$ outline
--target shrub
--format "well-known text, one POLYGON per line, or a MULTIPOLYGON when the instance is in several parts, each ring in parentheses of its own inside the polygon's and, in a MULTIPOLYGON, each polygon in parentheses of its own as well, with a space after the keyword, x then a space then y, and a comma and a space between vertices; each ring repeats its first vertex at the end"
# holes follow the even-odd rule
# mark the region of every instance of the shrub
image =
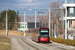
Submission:
POLYGON ((50 41, 51 40, 55 42, 65 44, 75 46, 75 40, 71 40, 67 39, 56 38, 50 37, 50 41))

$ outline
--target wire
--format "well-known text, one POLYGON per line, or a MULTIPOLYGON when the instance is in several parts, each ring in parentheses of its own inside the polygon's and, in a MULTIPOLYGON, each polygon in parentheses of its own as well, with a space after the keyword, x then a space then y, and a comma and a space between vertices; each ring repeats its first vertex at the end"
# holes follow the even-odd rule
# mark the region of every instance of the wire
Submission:
POLYGON ((27 8, 25 10, 31 5, 34 0, 32 0, 30 4, 29 5, 29 6, 27 6, 27 8))

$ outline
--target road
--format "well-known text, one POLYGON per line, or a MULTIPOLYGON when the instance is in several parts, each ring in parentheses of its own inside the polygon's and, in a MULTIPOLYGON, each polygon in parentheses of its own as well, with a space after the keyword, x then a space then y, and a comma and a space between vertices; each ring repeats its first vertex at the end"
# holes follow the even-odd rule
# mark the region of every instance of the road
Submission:
POLYGON ((25 36, 26 37, 22 36, 9 36, 11 39, 12 50, 75 50, 75 47, 73 46, 69 46, 57 43, 53 42, 47 43, 38 43, 31 40, 31 37, 25 36))

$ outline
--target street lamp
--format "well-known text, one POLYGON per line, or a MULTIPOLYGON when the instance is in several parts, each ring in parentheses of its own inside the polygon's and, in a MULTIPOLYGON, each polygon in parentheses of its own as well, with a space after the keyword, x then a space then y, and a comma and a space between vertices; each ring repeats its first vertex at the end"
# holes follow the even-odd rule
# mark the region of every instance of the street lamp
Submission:
POLYGON ((30 7, 29 10, 32 10, 30 7))
MULTIPOLYGON (((52 8, 48 9, 49 11, 49 34, 50 32, 50 10, 53 9, 62 9, 60 8, 52 8)), ((36 10, 35 12, 35 29, 36 27, 36 10)), ((32 8, 28 9, 31 10, 31 9, 32 8)))
MULTIPOLYGON (((36 10, 35 13, 35 29, 37 27, 36 24, 36 10)), ((28 10, 33 10, 31 8, 28 10)))

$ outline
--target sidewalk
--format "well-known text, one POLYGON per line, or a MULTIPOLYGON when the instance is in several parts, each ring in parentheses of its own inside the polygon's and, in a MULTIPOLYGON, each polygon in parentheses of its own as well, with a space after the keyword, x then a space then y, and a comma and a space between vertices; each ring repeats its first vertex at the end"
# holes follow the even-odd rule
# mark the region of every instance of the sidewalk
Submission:
POLYGON ((11 44, 12 50, 23 50, 14 37, 10 37, 11 39, 11 44))

